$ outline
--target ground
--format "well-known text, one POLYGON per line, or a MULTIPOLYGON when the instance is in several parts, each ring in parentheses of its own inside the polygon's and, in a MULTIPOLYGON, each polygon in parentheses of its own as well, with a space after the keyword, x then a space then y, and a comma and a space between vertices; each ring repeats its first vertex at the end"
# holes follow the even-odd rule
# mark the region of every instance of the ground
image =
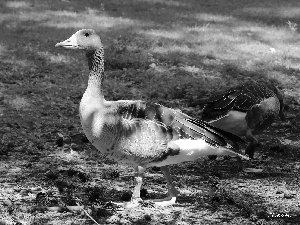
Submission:
MULTIPOLYGON (((300 146, 299 97, 300 93, 299 62, 300 42, 297 24, 300 20, 300 2, 296 0, 279 1, 263 0, 248 1, 220 0, 104 0, 100 1, 60 0, 39 0, 13 1, 1 0, 0 5, 0 113, 1 119, 0 174, 0 224, 300 224, 300 196, 299 192, 300 146), (249 80, 266 80, 276 84, 285 92, 287 120, 283 122, 279 120, 259 136, 262 145, 255 154, 255 159, 249 162, 243 162, 245 168, 249 167, 263 169, 258 173, 237 172, 236 159, 225 160, 221 157, 214 161, 204 158, 197 161, 172 166, 171 171, 180 194, 175 205, 164 209, 144 205, 135 209, 121 211, 110 206, 110 201, 128 200, 133 184, 133 170, 109 160, 96 153, 83 135, 78 116, 78 105, 87 84, 87 66, 83 53, 53 48, 56 43, 66 39, 80 28, 93 28, 100 34, 105 50, 106 75, 105 94, 109 100, 128 99, 140 99, 157 102, 177 109, 196 117, 200 117, 202 105, 192 106, 194 102, 210 96, 216 92, 249 80)), ((165 196, 167 191, 164 178, 157 168, 146 170, 143 193, 144 199, 151 199, 165 196)))

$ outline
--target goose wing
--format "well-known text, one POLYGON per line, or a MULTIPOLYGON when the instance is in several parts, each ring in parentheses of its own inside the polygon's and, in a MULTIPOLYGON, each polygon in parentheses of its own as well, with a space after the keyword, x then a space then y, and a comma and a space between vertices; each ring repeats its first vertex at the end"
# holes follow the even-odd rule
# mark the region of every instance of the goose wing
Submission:
POLYGON ((129 127, 137 127, 135 126, 143 127, 144 131, 139 131, 139 133, 147 133, 148 136, 155 134, 156 138, 160 139, 165 143, 176 140, 183 139, 203 139, 209 145, 217 147, 230 147, 226 140, 233 140, 239 142, 244 142, 242 139, 232 134, 216 128, 203 121, 195 119, 179 111, 165 107, 159 104, 140 101, 118 101, 118 113, 127 123, 129 127))
POLYGON ((258 104, 264 100, 270 97, 274 96, 274 92, 269 89, 266 85, 253 82, 248 82, 246 83, 229 89, 217 95, 212 97, 205 102, 205 106, 203 112, 202 119, 208 121, 215 120, 221 118, 226 115, 230 110, 234 110, 243 112, 247 112, 253 105, 258 104))

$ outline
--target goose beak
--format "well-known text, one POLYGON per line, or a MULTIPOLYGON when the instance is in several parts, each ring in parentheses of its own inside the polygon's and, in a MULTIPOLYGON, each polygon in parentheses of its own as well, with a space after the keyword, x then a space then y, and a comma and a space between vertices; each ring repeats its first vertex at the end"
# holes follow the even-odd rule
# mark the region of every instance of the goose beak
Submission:
POLYGON ((75 35, 72 35, 70 38, 64 41, 60 42, 55 45, 55 47, 62 47, 70 49, 78 49, 79 47, 79 45, 77 43, 77 39, 75 35))

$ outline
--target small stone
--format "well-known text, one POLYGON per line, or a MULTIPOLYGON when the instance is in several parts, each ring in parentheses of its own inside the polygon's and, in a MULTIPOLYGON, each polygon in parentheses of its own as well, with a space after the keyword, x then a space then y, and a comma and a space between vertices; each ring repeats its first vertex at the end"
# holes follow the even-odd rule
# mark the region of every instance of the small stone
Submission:
POLYGON ((55 173, 51 171, 49 171, 44 175, 51 180, 54 180, 58 178, 58 175, 55 173))
POLYGON ((131 199, 132 193, 130 192, 127 192, 123 193, 120 199, 123 201, 130 201, 131 199))
POLYGON ((40 187, 35 187, 31 189, 32 191, 33 192, 37 192, 42 190, 42 188, 40 187))
POLYGON ((271 152, 278 153, 284 153, 285 149, 284 150, 283 146, 277 146, 279 145, 270 147, 269 151, 271 152))
POLYGON ((32 167, 32 163, 28 163, 24 166, 27 168, 31 168, 32 167))
POLYGON ((62 147, 64 145, 64 141, 62 137, 58 137, 56 141, 56 145, 59 147, 62 147))
POLYGON ((89 181, 88 180, 88 176, 84 173, 79 171, 77 175, 79 179, 83 182, 89 181))
POLYGON ((9 142, 8 144, 7 142, 7 149, 10 150, 14 148, 14 143, 9 142))
POLYGON ((269 212, 268 214, 266 211, 261 211, 257 213, 258 218, 261 219, 269 220, 270 218, 269 212))
POLYGON ((154 63, 152 63, 148 66, 151 68, 155 68, 156 66, 156 64, 154 63))
POLYGON ((131 225, 132 224, 129 220, 123 219, 122 218, 119 222, 119 224, 126 225, 131 225))
POLYGON ((152 167, 151 166, 151 170, 156 172, 160 171, 160 167, 154 167, 156 166, 152 167))
POLYGON ((295 194, 291 193, 285 193, 284 196, 284 198, 289 199, 295 198, 295 194))
POLYGON ((72 125, 71 124, 68 128, 68 130, 73 130, 75 127, 72 125))
POLYGON ((9 199, 7 199, 3 201, 3 205, 10 206, 14 205, 12 203, 9 199))
POLYGON ((266 220, 262 219, 258 219, 255 224, 258 225, 266 225, 267 224, 266 220))
POLYGON ((253 214, 251 214, 249 219, 251 222, 255 222, 259 220, 257 219, 259 219, 257 215, 253 214))
POLYGON ((147 214, 145 215, 144 216, 144 220, 149 221, 151 221, 151 216, 147 214))
POLYGON ((72 144, 71 147, 74 151, 80 151, 81 149, 82 148, 75 144, 72 144))
POLYGON ((120 220, 120 218, 118 216, 114 215, 112 216, 105 221, 112 224, 117 224, 120 220))
POLYGON ((66 171, 68 176, 71 177, 72 177, 78 174, 78 171, 71 168, 66 171))
POLYGON ((89 143, 89 142, 88 138, 84 136, 85 137, 82 137, 81 141, 84 143, 89 143))
POLYGON ((147 189, 143 188, 140 190, 140 196, 141 198, 145 198, 148 196, 148 192, 147 189))
POLYGON ((227 204, 232 205, 236 204, 235 203, 234 199, 232 198, 227 198, 226 202, 227 200, 227 204))
POLYGON ((28 196, 28 191, 26 190, 21 190, 20 193, 20 195, 24 196, 28 196))
POLYGON ((37 145, 37 149, 40 150, 44 150, 44 146, 42 145, 37 145))
POLYGON ((220 197, 218 196, 213 196, 212 198, 212 202, 220 202, 220 197))
POLYGON ((210 60, 216 60, 216 57, 212 55, 206 55, 206 58, 210 60))
POLYGON ((112 213, 106 209, 101 208, 97 209, 97 213, 96 211, 97 216, 102 217, 112 216, 112 213))

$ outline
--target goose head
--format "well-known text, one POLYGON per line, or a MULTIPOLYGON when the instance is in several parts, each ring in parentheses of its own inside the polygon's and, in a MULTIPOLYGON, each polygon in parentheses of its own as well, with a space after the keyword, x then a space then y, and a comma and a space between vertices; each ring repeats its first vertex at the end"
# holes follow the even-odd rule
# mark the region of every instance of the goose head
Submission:
POLYGON ((285 95, 282 89, 283 88, 278 87, 274 85, 270 86, 272 87, 269 87, 276 95, 279 101, 280 105, 279 117, 280 117, 282 121, 285 121, 286 120, 286 116, 284 112, 285 105, 284 101, 285 95))
POLYGON ((281 91, 279 88, 275 87, 275 91, 274 91, 278 98, 280 103, 280 107, 279 116, 283 122, 284 121, 286 120, 286 116, 284 112, 285 105, 284 101, 285 95, 282 89, 281 91))
POLYGON ((78 31, 69 38, 67 40, 60 42, 55 45, 55 47, 63 47, 69 49, 81 49, 91 51, 96 50, 103 47, 102 43, 100 38, 93 29, 83 29, 78 31))

